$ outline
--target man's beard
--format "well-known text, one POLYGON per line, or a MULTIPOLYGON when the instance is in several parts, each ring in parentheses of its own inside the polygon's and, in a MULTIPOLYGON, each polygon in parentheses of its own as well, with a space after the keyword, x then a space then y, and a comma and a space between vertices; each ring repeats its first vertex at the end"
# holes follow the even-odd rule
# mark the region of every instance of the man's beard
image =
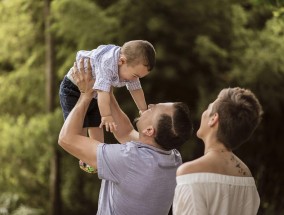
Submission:
POLYGON ((138 122, 140 118, 138 117, 134 119, 133 122, 133 126, 135 130, 138 130, 137 125, 138 122))

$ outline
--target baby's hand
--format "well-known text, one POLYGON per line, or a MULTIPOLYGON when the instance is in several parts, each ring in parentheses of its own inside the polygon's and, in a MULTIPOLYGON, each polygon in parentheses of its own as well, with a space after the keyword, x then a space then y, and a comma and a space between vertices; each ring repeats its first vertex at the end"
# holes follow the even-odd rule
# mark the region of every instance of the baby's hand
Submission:
POLYGON ((99 127, 102 128, 103 126, 104 124, 107 132, 108 131, 112 132, 116 130, 117 126, 114 121, 112 116, 110 115, 108 116, 101 117, 101 123, 99 127))

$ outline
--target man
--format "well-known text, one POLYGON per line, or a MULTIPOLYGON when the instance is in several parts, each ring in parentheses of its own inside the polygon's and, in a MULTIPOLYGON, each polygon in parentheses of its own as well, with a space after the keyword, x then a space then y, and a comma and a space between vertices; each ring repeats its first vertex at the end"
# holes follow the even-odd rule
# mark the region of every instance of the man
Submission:
POLYGON ((74 156, 98 170, 98 176, 102 181, 97 214, 128 214, 159 215, 168 214, 172 203, 176 184, 175 179, 176 169, 182 164, 180 153, 174 149, 179 147, 188 140, 191 134, 192 124, 190 119, 188 107, 182 103, 161 103, 154 105, 149 105, 149 109, 142 113, 136 124, 138 131, 134 130, 129 119, 120 108, 112 93, 110 99, 110 105, 114 120, 117 122, 117 127, 109 127, 110 130, 121 144, 106 144, 90 138, 81 135, 81 131, 85 114, 94 92, 92 88, 93 84, 91 75, 90 62, 84 72, 83 60, 81 61, 78 69, 75 63, 73 77, 81 93, 79 100, 65 122, 61 130, 58 141, 61 147, 74 156))

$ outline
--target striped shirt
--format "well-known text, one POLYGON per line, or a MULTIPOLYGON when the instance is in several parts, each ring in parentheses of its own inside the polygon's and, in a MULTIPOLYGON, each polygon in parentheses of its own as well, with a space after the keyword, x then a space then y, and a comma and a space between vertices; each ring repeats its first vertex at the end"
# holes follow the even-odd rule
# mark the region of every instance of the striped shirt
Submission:
MULTIPOLYGON (((113 45, 100 45, 95 49, 88 51, 82 50, 77 52, 76 59, 77 65, 82 57, 86 59, 90 57, 90 61, 92 70, 92 75, 96 80, 95 85, 94 83, 93 89, 108 92, 110 92, 111 86, 116 87, 121 87, 126 86, 128 90, 132 91, 133 90, 142 89, 139 79, 132 81, 123 81, 119 79, 118 70, 118 64, 120 53, 121 47, 113 45)), ((71 74, 71 69, 66 76, 72 81, 71 74)), ((86 67, 86 60, 85 65, 86 67)))
POLYGON ((172 204, 176 185, 176 169, 181 165, 182 161, 180 153, 176 150, 170 150, 168 151, 156 148, 147 144, 132 141, 124 144, 99 144, 97 151, 97 159, 98 177, 102 180, 97 215, 168 215, 172 204))

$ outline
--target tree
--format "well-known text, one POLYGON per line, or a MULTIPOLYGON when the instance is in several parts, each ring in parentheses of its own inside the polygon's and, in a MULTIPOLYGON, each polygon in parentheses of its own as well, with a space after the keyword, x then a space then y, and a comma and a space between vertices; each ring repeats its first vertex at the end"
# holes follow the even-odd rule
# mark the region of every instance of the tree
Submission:
MULTIPOLYGON (((55 62, 54 41, 53 36, 51 32, 51 21, 50 10, 51 0, 45 0, 44 10, 45 32, 46 56, 45 60, 46 66, 46 96, 47 112, 51 113, 55 110, 56 106, 55 91, 56 82, 55 67, 55 62)), ((60 153, 57 147, 57 140, 53 145, 51 160, 50 181, 50 215, 61 215, 61 208, 60 185, 60 153)))
MULTIPOLYGON (((280 1, 248 0, 237 1, 213 0, 188 1, 176 0, 137 1, 134 5, 132 0, 110 0, 106 1, 94 0, 52 0, 49 17, 44 18, 45 1, 15 0, 13 1, 0 1, 0 41, 2 45, 0 51, 0 148, 0 159, 4 167, 0 174, 0 207, 23 214, 31 214, 30 209, 38 214, 46 214, 50 211, 56 211, 45 204, 50 201, 48 194, 49 190, 50 160, 53 155, 59 131, 63 121, 56 91, 62 79, 73 64, 77 50, 95 48, 99 45, 113 43, 121 46, 125 41, 136 39, 145 39, 154 44, 157 52, 157 65, 148 77, 141 79, 147 102, 152 103, 167 101, 183 101, 189 104, 195 124, 195 131, 198 127, 201 112, 223 87, 238 86, 250 88, 256 93, 264 107, 265 114, 261 125, 248 143, 243 145, 236 153, 247 163, 255 177, 261 198, 260 214, 283 214, 283 202, 280 198, 284 192, 281 183, 284 177, 277 167, 284 162, 281 155, 283 138, 280 119, 283 118, 283 58, 283 8, 280 1), (53 55, 52 46, 48 36, 53 36, 55 46, 53 55)), ((60 190, 62 201, 61 214, 89 214, 96 210, 100 184, 96 176, 86 174, 79 169, 77 159, 61 151, 61 168, 58 173, 61 178, 61 183, 54 186, 52 190, 60 190)), ((184 161, 199 157, 203 150, 198 139, 194 138, 181 149, 184 161)), ((137 116, 136 107, 125 89, 118 89, 116 95, 123 108, 131 118, 137 116)), ((54 204, 60 203, 57 192, 54 204)), ((106 139, 112 139, 107 134, 106 139)))

